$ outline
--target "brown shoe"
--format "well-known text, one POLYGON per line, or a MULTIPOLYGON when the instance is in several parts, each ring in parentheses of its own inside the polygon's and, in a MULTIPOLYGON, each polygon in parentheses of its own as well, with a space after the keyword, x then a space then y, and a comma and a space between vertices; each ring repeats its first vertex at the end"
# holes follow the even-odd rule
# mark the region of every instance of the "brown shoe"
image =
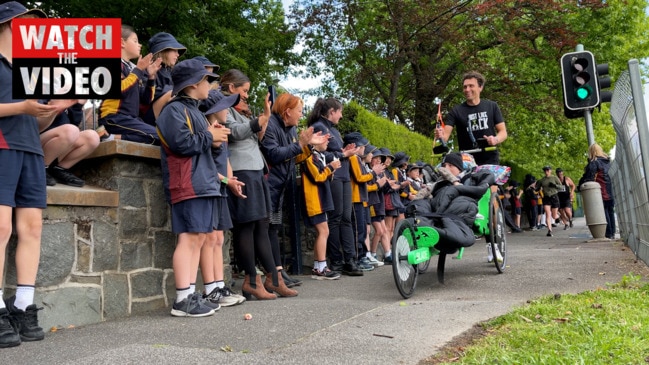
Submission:
POLYGON ((283 297, 294 297, 298 295, 298 293, 296 290, 288 288, 285 283, 281 275, 280 276, 276 270, 275 272, 270 275, 266 275, 266 279, 264 283, 264 287, 269 291, 272 291, 283 297), (277 278, 278 285, 276 287, 273 283, 272 277, 274 274, 277 278))
POLYGON ((259 300, 272 300, 278 298, 275 294, 267 291, 264 286, 259 275, 255 275, 256 278, 255 283, 255 287, 253 288, 250 283, 250 275, 245 275, 244 281, 242 287, 242 292, 244 297, 248 300, 250 300, 252 295, 259 300))

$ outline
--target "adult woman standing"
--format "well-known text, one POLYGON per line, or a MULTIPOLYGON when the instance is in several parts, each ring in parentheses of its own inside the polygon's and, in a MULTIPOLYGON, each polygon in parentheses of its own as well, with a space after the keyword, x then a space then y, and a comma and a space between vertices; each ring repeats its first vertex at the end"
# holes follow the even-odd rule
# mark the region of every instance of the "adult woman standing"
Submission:
POLYGON ((600 185, 604 207, 604 211, 607 225, 605 234, 606 238, 613 239, 616 231, 614 209, 614 202, 612 184, 608 173, 610 166, 610 160, 607 154, 603 152, 602 147, 595 143, 588 148, 588 157, 589 161, 586 167, 583 175, 579 182, 579 187, 585 182, 594 181, 600 185))
POLYGON ((328 136, 313 132, 313 128, 309 128, 301 132, 298 138, 297 129, 296 128, 301 118, 304 105, 302 99, 289 93, 285 93, 278 96, 272 107, 272 113, 264 137, 261 142, 261 150, 269 164, 268 183, 270 189, 271 209, 269 236, 276 265, 281 265, 281 259, 278 235, 282 222, 282 209, 285 190, 296 180, 296 163, 302 162, 312 154, 308 144, 321 144, 328 136))
POLYGON ((331 271, 338 271, 351 276, 362 276, 363 274, 356 262, 356 252, 351 218, 352 214, 352 191, 351 186, 349 157, 355 155, 360 149, 353 144, 349 144, 344 148, 343 138, 336 127, 342 117, 342 104, 334 98, 318 98, 307 120, 307 125, 312 127, 314 131, 331 135, 327 150, 325 154, 327 162, 336 159, 341 160, 341 167, 335 171, 331 186, 331 190, 334 203, 334 209, 328 219, 330 233, 327 242, 327 255, 331 263, 331 271))
POLYGON ((283 296, 293 296, 298 294, 281 283, 274 260, 268 235, 269 223, 269 214, 271 210, 270 193, 264 175, 265 163, 259 147, 259 141, 263 138, 270 116, 270 106, 267 98, 264 107, 264 113, 257 118, 250 118, 247 102, 250 85, 250 79, 239 70, 233 69, 225 72, 221 77, 221 89, 224 95, 240 94, 240 103, 229 110, 225 126, 230 129, 229 144, 230 155, 229 159, 233 176, 245 184, 243 188, 244 199, 229 195, 228 203, 233 223, 233 242, 235 255, 239 264, 245 272, 243 287, 244 295, 253 295, 258 299, 274 299, 275 295, 267 292, 256 272, 255 261, 259 260, 271 279, 273 289, 283 296))

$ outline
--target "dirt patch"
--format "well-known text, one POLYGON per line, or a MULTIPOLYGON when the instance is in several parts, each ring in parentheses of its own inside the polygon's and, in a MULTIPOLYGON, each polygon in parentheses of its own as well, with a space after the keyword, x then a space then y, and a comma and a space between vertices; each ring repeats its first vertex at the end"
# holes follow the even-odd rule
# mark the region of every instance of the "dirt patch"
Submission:
POLYGON ((483 327, 481 323, 476 324, 470 329, 455 337, 438 351, 435 355, 420 361, 418 365, 431 365, 452 362, 459 360, 463 355, 466 348, 471 345, 477 340, 489 334, 489 332, 483 327))

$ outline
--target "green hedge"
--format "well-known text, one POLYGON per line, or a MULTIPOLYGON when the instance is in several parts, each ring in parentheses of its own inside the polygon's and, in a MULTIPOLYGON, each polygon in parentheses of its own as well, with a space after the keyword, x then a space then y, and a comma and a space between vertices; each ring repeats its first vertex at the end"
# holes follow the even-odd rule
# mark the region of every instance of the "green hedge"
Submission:
POLYGON ((343 113, 343 117, 338 126, 340 131, 343 136, 347 133, 355 131, 359 132, 369 140, 371 144, 377 147, 388 147, 393 154, 399 151, 405 151, 410 157, 410 162, 421 161, 428 163, 437 163, 439 159, 433 159, 432 152, 433 140, 411 130, 402 125, 398 125, 386 118, 381 117, 371 113, 355 102, 350 102, 344 106, 343 113))

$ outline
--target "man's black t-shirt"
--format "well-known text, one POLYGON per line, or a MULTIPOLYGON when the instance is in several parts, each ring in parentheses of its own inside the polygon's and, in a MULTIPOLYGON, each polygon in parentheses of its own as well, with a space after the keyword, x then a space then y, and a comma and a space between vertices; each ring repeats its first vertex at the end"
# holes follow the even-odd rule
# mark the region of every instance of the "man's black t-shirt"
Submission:
MULTIPOLYGON (((496 136, 496 132, 495 125, 505 122, 502 114, 496 102, 486 99, 481 99, 479 104, 475 106, 470 106, 465 102, 454 107, 449 113, 446 119, 446 125, 455 126, 458 139, 458 143, 460 150, 466 150, 481 147, 478 140, 486 135, 496 136), (469 128, 477 144, 479 145, 475 146, 469 134, 469 128)), ((499 151, 489 151, 491 152, 474 153, 473 155, 478 165, 487 164, 499 164, 499 151)))

